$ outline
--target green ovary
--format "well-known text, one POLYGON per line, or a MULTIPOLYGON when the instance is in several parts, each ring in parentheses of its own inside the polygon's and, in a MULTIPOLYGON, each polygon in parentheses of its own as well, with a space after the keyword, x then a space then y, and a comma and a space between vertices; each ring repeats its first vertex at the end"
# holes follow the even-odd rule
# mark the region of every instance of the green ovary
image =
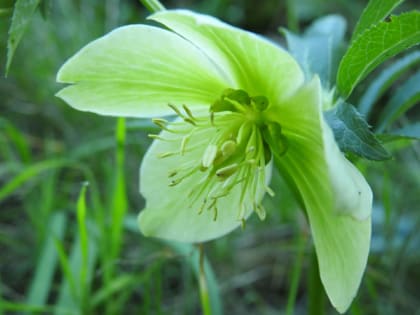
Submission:
MULTIPOLYGON (((240 189, 239 203, 231 207, 238 210, 238 219, 244 223, 246 210, 252 207, 257 213, 261 219, 265 219, 265 211, 261 203, 261 197, 258 192, 262 189, 273 195, 272 190, 267 186, 266 167, 270 160, 274 150, 278 148, 280 143, 286 143, 279 124, 268 121, 264 118, 264 112, 269 106, 268 99, 263 96, 249 97, 245 91, 228 89, 223 94, 210 108, 210 115, 194 116, 187 106, 183 106, 183 111, 170 104, 179 118, 176 122, 169 123, 161 119, 153 120, 157 125, 174 137, 164 139, 159 136, 151 136, 159 141, 179 141, 179 150, 175 152, 161 152, 159 158, 170 158, 175 155, 185 157, 185 162, 169 172, 168 176, 169 186, 176 186, 184 180, 194 174, 200 174, 200 180, 191 188, 187 195, 190 205, 201 204, 196 210, 199 214, 205 211, 213 211, 213 219, 217 220, 218 210, 218 200, 227 196, 239 185, 240 189)), ((282 146, 280 154, 284 154, 287 146, 282 146)))

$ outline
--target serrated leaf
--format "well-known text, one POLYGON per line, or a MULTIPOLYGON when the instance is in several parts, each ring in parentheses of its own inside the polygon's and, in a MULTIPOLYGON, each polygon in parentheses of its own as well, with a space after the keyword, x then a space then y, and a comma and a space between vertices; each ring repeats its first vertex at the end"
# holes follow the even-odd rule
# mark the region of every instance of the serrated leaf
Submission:
POLYGON ((378 120, 377 131, 381 132, 394 121, 409 109, 413 106, 420 101, 420 71, 411 77, 395 92, 390 100, 382 112, 378 120))
POLYGON ((34 13, 40 2, 40 0, 17 0, 14 7, 13 15, 11 25, 9 29, 9 34, 7 48, 6 74, 7 75, 15 52, 17 47, 21 40, 29 24, 34 13))
POLYGON ((326 120, 334 133, 334 136, 340 148, 343 152, 352 153, 367 159, 374 160, 385 160, 391 158, 390 154, 386 150, 370 130, 368 124, 352 105, 342 102, 331 110, 326 112, 325 115, 326 120))
POLYGON ((392 64, 387 68, 380 73, 373 81, 360 99, 358 106, 358 109, 361 114, 367 118, 372 110, 373 106, 379 99, 386 90, 403 74, 407 71, 411 69, 418 64, 420 64, 420 51, 414 51, 414 52, 397 61, 392 64))
POLYGON ((373 70, 384 61, 409 48, 420 43, 420 11, 410 11, 412 12, 402 14, 398 16, 392 16, 389 21, 380 22, 364 32, 353 41, 340 63, 337 78, 337 86, 343 97, 347 98, 351 93, 357 84, 369 74, 373 70))
POLYGON ((364 31, 370 27, 370 26, 379 22, 389 15, 396 7, 405 0, 370 0, 368 4, 363 11, 361 15, 353 32, 352 39, 353 40, 364 31))
POLYGON ((307 78, 310 79, 314 74, 318 74, 325 88, 329 88, 334 82, 334 74, 338 66, 338 63, 342 55, 343 40, 346 29, 346 21, 341 16, 335 15, 330 15, 317 20, 307 29, 303 35, 299 36, 285 29, 279 30, 285 35, 287 42, 289 51, 297 60, 304 71, 307 78))

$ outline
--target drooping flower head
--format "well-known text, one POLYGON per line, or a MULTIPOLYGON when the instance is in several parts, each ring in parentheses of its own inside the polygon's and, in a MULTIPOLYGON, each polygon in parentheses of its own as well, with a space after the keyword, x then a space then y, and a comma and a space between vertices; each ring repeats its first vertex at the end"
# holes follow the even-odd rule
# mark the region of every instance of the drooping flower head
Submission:
POLYGON ((237 29, 211 17, 183 10, 159 12, 148 18, 166 26, 169 30, 147 25, 132 25, 119 28, 86 46, 63 65, 58 74, 58 81, 71 84, 59 92, 58 96, 77 109, 108 115, 134 117, 150 117, 163 130, 157 135, 152 135, 153 143, 144 157, 140 172, 140 190, 146 201, 146 207, 139 215, 140 228, 145 235, 187 242, 201 242, 219 237, 239 227, 254 210, 263 220, 266 214, 261 202, 265 193, 272 194, 269 183, 273 161, 305 207, 310 224, 319 263, 321 278, 332 303, 341 312, 345 312, 356 293, 366 264, 370 240, 370 216, 372 197, 370 189, 363 177, 339 150, 333 136, 322 115, 322 91, 317 77, 305 83, 303 74, 295 60, 280 47, 256 35, 237 29), (166 115, 175 119, 163 119, 166 115))

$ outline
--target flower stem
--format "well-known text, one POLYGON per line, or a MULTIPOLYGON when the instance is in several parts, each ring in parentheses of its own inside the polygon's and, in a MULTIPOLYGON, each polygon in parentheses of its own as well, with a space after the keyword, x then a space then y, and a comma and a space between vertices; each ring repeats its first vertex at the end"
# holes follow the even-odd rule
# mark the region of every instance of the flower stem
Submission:
POLYGON ((316 315, 325 314, 325 295, 323 287, 320 279, 318 266, 316 254, 314 250, 313 250, 311 259, 311 263, 308 278, 308 315, 316 315))
POLYGON ((199 283, 200 297, 203 315, 210 315, 212 314, 211 310, 209 294, 208 290, 207 281, 204 268, 204 249, 203 244, 199 244, 199 283))
POLYGON ((296 258, 292 273, 292 276, 288 298, 286 310, 286 315, 292 315, 296 312, 294 310, 296 299, 297 293, 299 286, 300 278, 304 255, 306 247, 307 237, 303 233, 299 232, 296 236, 296 258))
POLYGON ((165 7, 161 4, 159 0, 140 0, 140 1, 146 8, 150 13, 154 13, 160 11, 165 10, 165 7))

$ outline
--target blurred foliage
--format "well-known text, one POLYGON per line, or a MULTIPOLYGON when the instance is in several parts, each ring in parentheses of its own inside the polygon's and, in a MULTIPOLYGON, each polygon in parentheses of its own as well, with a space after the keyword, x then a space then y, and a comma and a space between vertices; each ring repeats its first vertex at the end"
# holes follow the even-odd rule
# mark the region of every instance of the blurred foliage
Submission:
MULTIPOLYGON (((7 78, 0 78, 0 284, 0 314, 199 314, 199 297, 197 292, 195 258, 196 248, 144 238, 137 230, 136 215, 143 205, 138 189, 138 170, 141 159, 150 142, 146 135, 154 128, 145 120, 127 120, 124 127, 115 119, 75 111, 53 96, 60 87, 55 82, 55 75, 60 65, 85 44, 119 25, 142 22, 147 13, 138 2, 125 0, 88 1, 42 0, 18 48, 7 78), (121 140, 123 132, 125 144, 116 146, 116 137, 121 140), (85 195, 80 193, 85 181, 89 182, 85 195)), ((208 257, 218 284, 225 314, 279 314, 292 311, 296 314, 308 314, 308 310, 327 309, 328 314, 335 313, 325 300, 318 281, 308 229, 301 211, 277 173, 272 184, 281 194, 265 200, 268 216, 264 222, 252 217, 244 231, 238 230, 226 237, 205 245, 208 257), (300 275, 294 271, 296 265, 301 266, 300 275)), ((358 161, 375 192, 374 223, 371 256, 362 286, 349 314, 420 314, 420 293, 418 289, 420 257, 419 173, 420 145, 405 138, 385 145, 395 159, 379 163, 358 161)), ((348 22, 348 30, 352 30, 366 2, 361 0, 347 1, 318 0, 280 1, 225 1, 221 0, 197 1, 178 0, 163 2, 168 8, 187 8, 217 16, 235 25, 284 41, 276 32, 279 25, 295 31, 303 30, 316 18, 330 13, 341 14, 348 22)), ((7 37, 14 0, 0 1, 0 72, 5 73, 7 37)), ((380 111, 392 98, 398 88, 419 66, 415 64, 375 100, 368 120, 374 124, 380 117, 380 111)), ((395 128, 405 127, 419 118, 419 110, 413 107, 394 123, 395 128)), ((352 101, 358 99, 374 79, 376 72, 353 93, 352 101)), ((418 8, 418 1, 404 1, 398 12, 418 8)))

